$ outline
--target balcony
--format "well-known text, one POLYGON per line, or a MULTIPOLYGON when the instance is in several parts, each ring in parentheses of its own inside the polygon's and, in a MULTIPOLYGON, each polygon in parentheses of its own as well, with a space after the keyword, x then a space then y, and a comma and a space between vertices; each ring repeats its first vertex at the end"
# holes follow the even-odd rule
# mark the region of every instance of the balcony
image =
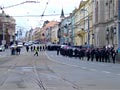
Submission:
POLYGON ((81 30, 76 32, 76 35, 80 37, 83 37, 86 33, 82 28, 81 30))

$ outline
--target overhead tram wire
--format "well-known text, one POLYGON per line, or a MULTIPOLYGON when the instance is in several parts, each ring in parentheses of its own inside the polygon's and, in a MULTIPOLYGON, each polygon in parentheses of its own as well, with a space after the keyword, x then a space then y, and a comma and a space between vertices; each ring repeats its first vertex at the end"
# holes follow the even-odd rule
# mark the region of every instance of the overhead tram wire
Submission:
MULTIPOLYGON (((20 15, 21 16, 11 16, 14 17, 42 17, 43 15, 20 15)), ((45 16, 45 17, 54 16, 52 17, 56 16, 60 16, 60 14, 50 14, 48 15, 44 15, 45 16)), ((70 14, 66 14, 64 15, 68 15, 70 14)))
POLYGON ((49 0, 48 1, 48 2, 47 2, 45 7, 41 16, 41 20, 42 18, 43 17, 48 5, 49 4, 49 0))
POLYGON ((27 3, 41 3, 37 1, 25 1, 23 2, 9 6, 4 7, 0 7, 1 9, 5 9, 10 8, 21 5, 27 3))

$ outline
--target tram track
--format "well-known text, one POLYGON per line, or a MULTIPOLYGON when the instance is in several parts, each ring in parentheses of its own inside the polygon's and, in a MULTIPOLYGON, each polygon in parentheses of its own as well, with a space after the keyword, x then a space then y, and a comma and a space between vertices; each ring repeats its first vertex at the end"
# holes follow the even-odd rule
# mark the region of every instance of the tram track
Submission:
POLYGON ((72 81, 67 79, 64 77, 63 77, 52 69, 48 64, 49 62, 53 63, 57 63, 56 62, 52 62, 49 60, 50 59, 46 57, 45 53, 43 54, 42 55, 42 62, 41 60, 42 64, 44 64, 48 72, 52 73, 52 75, 44 73, 39 72, 37 69, 38 65, 37 64, 37 60, 33 60, 33 69, 34 67, 33 71, 36 77, 35 81, 37 81, 35 83, 39 86, 40 90, 49 90, 49 86, 48 88, 46 84, 45 86, 45 83, 40 76, 42 75, 47 76, 53 77, 54 78, 59 79, 59 81, 63 82, 68 85, 69 85, 69 88, 70 86, 72 90, 83 90, 83 88, 79 87, 77 84, 72 81))
MULTIPOLYGON (((0 75, 0 86, 2 86, 5 82, 7 79, 10 76, 7 74, 10 72, 15 68, 18 62, 14 62, 14 64, 8 66, 4 66, 4 65, 3 66, 1 65, 0 67, 4 68, 4 69, 6 69, 4 72, 2 72, 4 74, 0 75)), ((7 60, 4 61, 4 64, 5 62, 10 62, 10 59, 14 60, 15 59, 15 57, 11 57, 9 56, 7 59, 7 60)), ((4 59, 3 59, 4 60, 4 59)), ((3 62, 3 61, 2 61, 3 62)))
MULTIPOLYGON (((18 60, 18 57, 16 56, 10 57, 10 58, 12 61, 9 60, 9 62, 8 62, 4 64, 0 65, 0 66, 3 70, 4 68, 6 69, 4 73, 0 76, 0 79, 3 78, 1 82, 0 80, 0 86, 4 85, 4 84, 9 77, 10 80, 9 74, 12 73, 10 74, 18 73, 20 76, 21 74, 24 75, 26 78, 27 76, 28 75, 26 71, 22 71, 22 70, 19 71, 18 69, 30 69, 30 73, 35 76, 33 77, 35 78, 30 78, 31 80, 29 81, 34 80, 34 84, 39 87, 40 90, 53 90, 49 88, 51 87, 47 85, 45 80, 44 79, 44 78, 41 78, 41 75, 45 77, 46 78, 49 77, 57 80, 62 83, 63 83, 64 86, 63 87, 65 86, 65 88, 68 84, 68 88, 71 88, 71 90, 84 90, 80 88, 82 87, 80 87, 73 81, 64 77, 65 76, 62 76, 58 73, 52 68, 51 68, 50 64, 55 63, 55 64, 64 65, 62 64, 48 60, 50 59, 46 57, 45 52, 42 52, 42 54, 39 58, 37 57, 28 57, 32 59, 28 61, 30 62, 22 63, 28 58, 26 58, 23 60, 22 61, 18 60), (39 64, 40 62, 42 66, 43 65, 45 67, 40 66, 39 64), (42 73, 41 69, 42 67, 43 71, 42 73), (37 60, 41 59, 40 60, 40 61, 37 60), (25 66, 26 64, 26 68, 25 66)), ((19 79, 22 80, 20 79, 24 80, 22 83, 27 82, 25 81, 24 77, 23 77, 21 78, 19 79)), ((54 90, 58 90, 60 89, 53 85, 53 87, 56 87, 57 89, 54 90)), ((18 83, 19 84, 22 84, 20 83, 19 82, 18 80, 18 83)), ((12 77, 14 78, 13 75, 12 77)), ((60 87, 62 88, 61 85, 60 87)), ((8 59, 6 60, 8 61, 8 59)), ((53 82, 55 81, 51 81, 53 82)))
POLYGON ((38 81, 36 83, 39 87, 41 90, 47 90, 47 89, 44 85, 42 80, 39 76, 39 72, 37 70, 37 65, 35 60, 34 59, 33 66, 33 71, 36 77, 36 81, 38 81))

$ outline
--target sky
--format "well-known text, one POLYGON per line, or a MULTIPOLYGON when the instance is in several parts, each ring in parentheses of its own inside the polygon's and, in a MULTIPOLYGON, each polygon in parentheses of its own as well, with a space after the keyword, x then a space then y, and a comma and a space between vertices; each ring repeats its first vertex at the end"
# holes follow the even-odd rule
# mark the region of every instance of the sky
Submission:
MULTIPOLYGON (((76 8, 78 8, 79 5, 81 0, 37 0, 37 1, 37 2, 41 2, 39 3, 26 3, 12 7, 8 8, 5 8, 3 9, 5 12, 7 14, 14 17, 16 21, 16 27, 19 28, 17 29, 22 28, 24 32, 25 31, 30 30, 28 29, 38 27, 42 26, 42 23, 46 20, 50 20, 48 21, 54 20, 58 20, 60 19, 61 9, 63 8, 65 15, 69 14, 70 13, 76 8), (40 17, 42 16, 39 16, 43 14, 43 13, 44 12, 44 15, 49 15, 47 16, 40 17), (25 16, 30 16, 31 15, 35 15, 31 17, 27 17, 25 16), (55 16, 56 15, 58 16, 55 16)), ((27 1, 25 0, 0 0, 0 7, 6 7, 18 4, 27 1)), ((36 0, 27 0, 28 1, 36 1, 36 0)))

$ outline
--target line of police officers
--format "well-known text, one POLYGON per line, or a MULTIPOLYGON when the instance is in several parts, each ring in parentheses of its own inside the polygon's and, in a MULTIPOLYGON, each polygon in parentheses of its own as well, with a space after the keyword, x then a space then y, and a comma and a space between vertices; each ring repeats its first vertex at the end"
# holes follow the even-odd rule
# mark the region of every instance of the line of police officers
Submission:
POLYGON ((114 48, 108 48, 102 47, 104 48, 74 48, 76 49, 71 48, 67 49, 68 48, 58 48, 57 51, 57 55, 59 55, 59 51, 61 55, 66 56, 78 58, 82 60, 86 57, 88 62, 89 61, 92 60, 90 61, 96 60, 98 62, 111 62, 111 60, 114 64, 115 62, 115 60, 117 52, 116 52, 114 48))
POLYGON ((41 46, 37 45, 38 46, 33 45, 35 46, 26 46, 26 50, 28 53, 30 48, 31 52, 34 51, 35 51, 36 48, 38 51, 44 51, 48 48, 47 47, 46 45, 41 46))

